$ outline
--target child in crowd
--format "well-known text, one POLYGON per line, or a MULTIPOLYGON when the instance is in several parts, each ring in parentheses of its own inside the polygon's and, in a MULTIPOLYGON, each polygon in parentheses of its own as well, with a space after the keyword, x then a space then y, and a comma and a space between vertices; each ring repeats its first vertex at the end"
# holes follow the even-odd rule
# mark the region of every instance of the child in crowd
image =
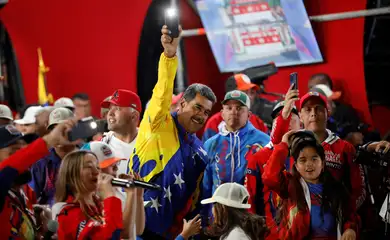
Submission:
POLYGON ((205 230, 205 234, 211 237, 219 237, 220 240, 263 240, 268 233, 268 229, 264 218, 254 214, 249 213, 248 210, 251 206, 248 203, 249 194, 245 187, 236 183, 224 183, 217 188, 212 197, 201 201, 202 204, 214 203, 212 211, 214 220, 210 227, 205 230))
POLYGON ((290 131, 284 135, 281 143, 276 146, 268 162, 263 175, 263 183, 273 190, 283 199, 283 203, 279 213, 279 217, 281 221, 279 228, 279 239, 331 239, 353 240, 357 238, 358 218, 352 200, 349 196, 346 189, 341 183, 336 181, 326 169, 324 164, 325 158, 324 150, 311 131, 290 131), (286 172, 284 166, 285 160, 289 153, 289 149, 294 161, 292 169, 292 173, 286 172))

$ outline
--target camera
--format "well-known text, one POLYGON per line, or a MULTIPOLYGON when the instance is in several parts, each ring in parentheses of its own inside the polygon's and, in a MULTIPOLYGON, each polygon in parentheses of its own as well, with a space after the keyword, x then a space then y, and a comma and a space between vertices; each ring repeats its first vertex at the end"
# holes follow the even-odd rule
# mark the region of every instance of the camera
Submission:
POLYGON ((357 153, 355 160, 356 163, 364 165, 371 167, 388 167, 390 162, 390 154, 388 153, 383 153, 383 151, 379 152, 368 152, 365 147, 359 147, 357 153))

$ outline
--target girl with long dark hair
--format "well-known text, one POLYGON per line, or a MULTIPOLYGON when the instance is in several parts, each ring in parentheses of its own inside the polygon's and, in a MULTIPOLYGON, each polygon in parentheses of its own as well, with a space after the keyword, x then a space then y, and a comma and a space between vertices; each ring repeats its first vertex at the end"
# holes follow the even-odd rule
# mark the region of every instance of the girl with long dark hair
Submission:
POLYGON ((279 213, 280 222, 279 229, 279 238, 283 240, 286 239, 327 239, 334 240, 338 239, 347 240, 352 240, 356 239, 358 231, 358 216, 357 216, 354 202, 343 185, 335 180, 325 167, 325 153, 323 148, 317 140, 312 132, 306 131, 291 131, 284 135, 282 142, 275 146, 273 153, 267 163, 263 176, 263 183, 279 194, 282 199, 283 203, 279 213), (284 170, 284 162, 289 153, 289 149, 294 161, 291 174, 284 170))
POLYGON ((249 213, 248 210, 251 206, 248 203, 249 194, 245 187, 236 183, 224 183, 217 188, 212 197, 201 201, 202 204, 214 203, 212 211, 214 220, 210 227, 205 232, 205 234, 213 238, 217 237, 221 240, 263 240, 268 232, 268 229, 264 218, 254 214, 249 213))

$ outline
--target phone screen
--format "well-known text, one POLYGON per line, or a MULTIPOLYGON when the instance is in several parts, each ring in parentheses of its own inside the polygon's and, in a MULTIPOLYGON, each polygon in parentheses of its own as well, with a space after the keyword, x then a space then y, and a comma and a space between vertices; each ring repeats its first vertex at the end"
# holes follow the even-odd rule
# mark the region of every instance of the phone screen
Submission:
POLYGON ((68 138, 70 141, 74 141, 80 139, 86 139, 90 138, 94 136, 98 133, 98 128, 97 124, 93 118, 89 117, 81 120, 76 124, 68 134, 68 138))
POLYGON ((294 73, 291 73, 290 76, 290 86, 293 85, 294 85, 293 88, 295 90, 299 89, 298 88, 298 75, 295 71, 294 73))
POLYGON ((165 13, 165 24, 171 32, 170 35, 173 38, 177 38, 179 35, 179 16, 176 10, 177 9, 169 8, 171 9, 167 9, 165 13))

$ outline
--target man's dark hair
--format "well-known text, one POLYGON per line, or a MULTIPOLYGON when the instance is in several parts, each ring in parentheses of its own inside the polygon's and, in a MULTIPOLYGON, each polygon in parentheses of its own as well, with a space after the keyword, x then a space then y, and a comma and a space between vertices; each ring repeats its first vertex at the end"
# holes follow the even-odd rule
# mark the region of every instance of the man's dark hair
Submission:
POLYGON ((73 95, 72 100, 78 99, 82 100, 87 101, 89 100, 89 96, 85 93, 77 93, 73 95))
POLYGON ((333 85, 332 80, 328 74, 324 73, 317 73, 319 74, 315 74, 310 77, 309 81, 313 79, 319 79, 324 80, 326 81, 328 85, 331 90, 333 89, 333 85))
POLYGON ((183 95, 183 98, 188 102, 194 99, 198 93, 202 96, 207 98, 209 100, 214 103, 217 101, 216 97, 212 90, 207 86, 203 84, 196 83, 189 86, 188 86, 183 95))

